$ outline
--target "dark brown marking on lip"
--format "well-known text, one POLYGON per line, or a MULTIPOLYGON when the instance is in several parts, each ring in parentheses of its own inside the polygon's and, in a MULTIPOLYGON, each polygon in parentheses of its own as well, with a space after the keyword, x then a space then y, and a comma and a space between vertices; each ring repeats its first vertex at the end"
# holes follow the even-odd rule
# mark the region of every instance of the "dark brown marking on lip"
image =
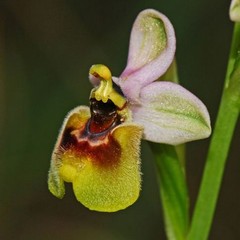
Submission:
POLYGON ((69 128, 70 129, 65 129, 62 140, 60 145, 60 149, 64 149, 64 151, 71 150, 71 152, 75 153, 77 158, 87 158, 100 166, 108 167, 118 164, 121 156, 121 147, 119 143, 109 134, 108 134, 104 136, 104 140, 90 140, 88 136, 87 139, 84 135, 82 139, 81 140, 81 135, 79 140, 77 139, 75 135, 72 134, 73 129, 69 128), (99 144, 95 144, 98 143, 99 141, 99 144))
POLYGON ((76 145, 78 141, 77 141, 76 137, 75 137, 70 133, 75 129, 71 128, 66 128, 63 133, 60 145, 60 148, 68 150, 66 149, 68 149, 72 146, 76 145))

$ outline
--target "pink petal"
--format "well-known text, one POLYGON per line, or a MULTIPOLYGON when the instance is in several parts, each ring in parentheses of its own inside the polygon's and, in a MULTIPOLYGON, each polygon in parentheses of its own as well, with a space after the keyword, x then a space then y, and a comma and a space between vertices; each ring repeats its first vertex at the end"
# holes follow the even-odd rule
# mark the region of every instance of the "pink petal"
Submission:
POLYGON ((148 8, 140 13, 134 23, 131 34, 128 61, 126 68, 120 76, 121 80, 119 83, 125 95, 132 101, 137 101, 141 88, 157 79, 166 72, 174 57, 176 45, 175 33, 172 25, 167 17, 157 11, 148 8))
POLYGON ((155 82, 143 88, 140 94, 141 105, 132 105, 131 109, 133 113, 133 121, 144 126, 144 139, 151 141, 175 145, 194 140, 205 138, 209 136, 211 132, 210 120, 208 112, 204 104, 194 95, 179 85, 171 82, 155 82))

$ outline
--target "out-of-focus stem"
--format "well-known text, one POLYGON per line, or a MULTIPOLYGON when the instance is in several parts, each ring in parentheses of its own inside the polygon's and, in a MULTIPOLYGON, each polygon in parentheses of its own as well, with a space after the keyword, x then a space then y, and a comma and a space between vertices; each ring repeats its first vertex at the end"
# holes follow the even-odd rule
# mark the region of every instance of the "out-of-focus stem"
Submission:
POLYGON ((229 60, 224 88, 219 110, 214 130, 211 141, 203 176, 199 193, 197 200, 189 233, 187 240, 204 240, 208 238, 209 233, 215 210, 223 175, 226 160, 239 113, 240 103, 240 73, 239 55, 240 53, 240 24, 236 22, 234 30, 232 45, 229 60))

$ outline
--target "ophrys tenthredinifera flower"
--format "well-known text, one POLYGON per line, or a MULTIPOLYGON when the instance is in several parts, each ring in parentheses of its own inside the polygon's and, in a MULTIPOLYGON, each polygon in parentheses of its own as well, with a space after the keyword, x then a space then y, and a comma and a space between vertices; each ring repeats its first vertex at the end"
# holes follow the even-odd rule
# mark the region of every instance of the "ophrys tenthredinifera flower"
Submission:
POLYGON ((208 137, 211 131, 209 116, 207 109, 201 101, 188 91, 176 83, 161 81, 157 81, 167 70, 173 61, 175 50, 175 37, 174 30, 169 20, 163 14, 151 9, 140 12, 134 24, 131 35, 128 60, 127 66, 119 78, 112 77, 110 70, 102 64, 93 65, 90 69, 89 74, 90 80, 94 87, 90 95, 90 108, 86 106, 80 106, 70 111, 65 119, 52 155, 52 159, 49 174, 49 189, 56 197, 63 198, 65 191, 64 182, 71 182, 77 200, 90 209, 99 211, 114 212, 125 208, 134 203, 139 195, 141 184, 140 159, 139 158, 141 137, 150 141, 175 145, 194 140, 208 137))

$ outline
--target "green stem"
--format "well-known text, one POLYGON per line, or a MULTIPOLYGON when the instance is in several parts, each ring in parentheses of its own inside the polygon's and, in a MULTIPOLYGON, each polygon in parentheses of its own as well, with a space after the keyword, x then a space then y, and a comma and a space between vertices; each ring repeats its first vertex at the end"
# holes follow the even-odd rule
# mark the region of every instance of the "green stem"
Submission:
POLYGON ((232 45, 230 55, 226 77, 224 89, 217 118, 213 135, 211 141, 203 176, 199 193, 197 200, 189 233, 187 240, 204 240, 208 238, 209 233, 215 210, 225 165, 233 133, 235 128, 239 113, 240 85, 240 78, 236 77, 236 73, 239 72, 239 65, 238 56, 240 48, 240 25, 236 23, 234 30, 232 45))
POLYGON ((184 170, 182 165, 178 158, 178 156, 174 146, 152 143, 150 143, 151 148, 155 156, 157 165, 160 194, 161 199, 163 208, 165 223, 168 239, 175 240, 182 240, 186 239, 189 223, 189 207, 188 194, 185 176, 184 170))
POLYGON ((179 160, 182 165, 184 172, 185 173, 186 157, 186 144, 181 144, 176 146, 175 145, 175 149, 179 160))

